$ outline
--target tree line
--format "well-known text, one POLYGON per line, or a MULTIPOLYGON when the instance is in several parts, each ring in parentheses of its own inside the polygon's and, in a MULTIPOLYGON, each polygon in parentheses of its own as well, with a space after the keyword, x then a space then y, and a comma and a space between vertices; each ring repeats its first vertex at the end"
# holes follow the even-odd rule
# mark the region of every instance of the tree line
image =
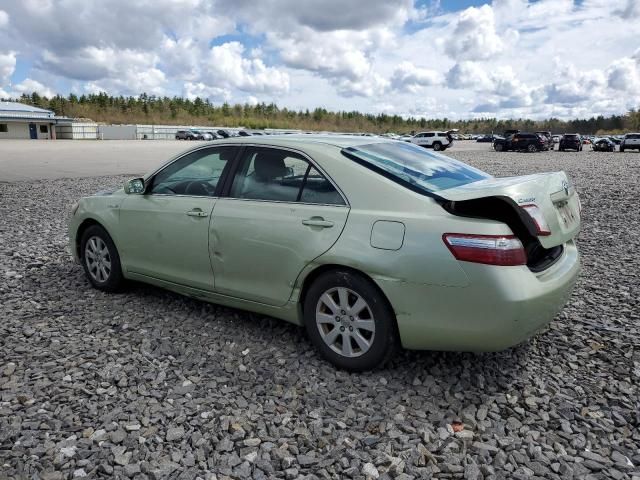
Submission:
POLYGON ((443 130, 456 128, 465 133, 501 133, 507 129, 519 129, 523 131, 550 131, 554 133, 576 133, 587 134, 618 133, 640 130, 640 111, 632 110, 624 114, 605 117, 601 115, 585 119, 563 120, 551 118, 545 120, 480 118, 465 120, 414 118, 382 113, 372 114, 355 111, 329 111, 324 108, 297 110, 282 108, 273 103, 235 104, 224 103, 216 106, 207 99, 157 96, 144 93, 138 96, 114 96, 103 93, 83 95, 70 94, 66 97, 59 95, 49 98, 35 93, 23 94, 17 101, 54 111, 57 115, 114 124, 168 124, 224 126, 257 129, 269 128, 326 131, 386 133, 391 132, 401 134, 424 130, 443 130))

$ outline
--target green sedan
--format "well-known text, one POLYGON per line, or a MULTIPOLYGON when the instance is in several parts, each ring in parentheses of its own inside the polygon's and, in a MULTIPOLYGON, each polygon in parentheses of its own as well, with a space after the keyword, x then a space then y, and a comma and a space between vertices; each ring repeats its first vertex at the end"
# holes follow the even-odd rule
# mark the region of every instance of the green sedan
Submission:
POLYGON ((128 181, 120 191, 83 198, 74 207, 69 226, 70 248, 93 286, 106 292, 120 289, 127 280, 145 282, 206 301, 274 316, 305 327, 312 342, 323 356, 338 367, 355 371, 370 369, 383 364, 397 348, 494 352, 520 343, 548 324, 567 301, 581 266, 575 240, 580 228, 580 199, 563 171, 500 179, 440 154, 409 143, 382 138, 329 135, 285 135, 229 139, 211 142, 185 152, 148 175, 128 181))

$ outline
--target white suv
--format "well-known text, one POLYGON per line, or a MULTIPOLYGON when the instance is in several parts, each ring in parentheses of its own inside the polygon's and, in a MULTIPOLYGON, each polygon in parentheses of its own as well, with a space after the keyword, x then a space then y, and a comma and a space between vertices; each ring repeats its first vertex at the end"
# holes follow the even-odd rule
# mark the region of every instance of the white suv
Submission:
POLYGON ((620 152, 624 152, 626 148, 627 149, 635 149, 640 150, 640 133, 627 133, 624 137, 620 145, 620 152))
POLYGON ((456 130, 451 130, 446 132, 437 131, 425 132, 421 132, 417 134, 409 140, 412 143, 428 148, 432 148, 437 151, 444 150, 453 144, 453 138, 451 134, 456 130))

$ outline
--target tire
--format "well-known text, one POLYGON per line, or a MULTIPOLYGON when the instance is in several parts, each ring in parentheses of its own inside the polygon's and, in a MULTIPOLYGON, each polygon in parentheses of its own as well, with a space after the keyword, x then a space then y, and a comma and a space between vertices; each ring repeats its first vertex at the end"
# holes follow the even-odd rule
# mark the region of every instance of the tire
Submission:
POLYGON ((563 148, 559 148, 559 151, 563 152, 566 150, 563 148))
POLYGON ((503 150, 503 145, 499 143, 494 145, 494 150, 498 152, 504 151, 503 150))
POLYGON ((80 256, 83 267, 88 280, 96 289, 109 292, 114 292, 120 290, 124 283, 119 255, 115 246, 111 238, 104 228, 98 225, 92 225, 83 232, 80 245, 80 256), (90 256, 93 251, 93 258, 90 256), (98 261, 95 261, 97 255, 98 261))
POLYGON ((527 151, 530 153, 534 153, 538 151, 538 148, 533 144, 529 144, 527 148, 527 151))
POLYGON ((624 152, 625 151, 624 147, 621 146, 619 150, 620 152, 624 152))
POLYGON ((398 339, 395 317, 393 311, 381 291, 369 280, 360 274, 338 270, 322 274, 314 281, 306 295, 304 303, 304 321, 308 336, 323 357, 338 368, 354 372, 370 370, 381 366, 390 359, 397 347, 398 339), (357 303, 361 306, 359 311, 350 311, 357 303), (355 322, 360 322, 363 328, 358 328, 355 322))
POLYGON ((434 151, 438 151, 442 150, 442 144, 439 142, 434 142, 432 146, 434 151))

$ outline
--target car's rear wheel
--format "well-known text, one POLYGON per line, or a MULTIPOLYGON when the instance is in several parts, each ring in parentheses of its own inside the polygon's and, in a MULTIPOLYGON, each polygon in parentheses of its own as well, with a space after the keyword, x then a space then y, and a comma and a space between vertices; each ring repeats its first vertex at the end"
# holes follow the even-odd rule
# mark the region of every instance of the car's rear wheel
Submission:
POLYGON ((531 144, 527 147, 527 151, 530 153, 534 153, 538 151, 538 149, 535 144, 531 144))
POLYGON ((503 145, 501 144, 495 144, 494 147, 495 151, 498 151, 499 152, 503 150, 503 145))
POLYGON ((439 142, 434 142, 433 145, 433 149, 436 151, 438 151, 442 150, 442 144, 439 142))
POLYGON ((382 365, 392 356, 397 343, 397 334, 394 314, 385 297, 373 283, 362 275, 348 271, 332 271, 321 275, 314 282, 307 293, 304 304, 304 319, 307 332, 311 340, 324 358, 338 367, 351 371, 360 371, 372 369, 382 365))
POLYGON ((119 255, 115 246, 109 234, 100 225, 92 225, 83 232, 81 242, 81 251, 80 249, 82 264, 87 278, 94 287, 100 290, 113 292, 121 288, 124 282, 124 278, 122 274, 119 255))

